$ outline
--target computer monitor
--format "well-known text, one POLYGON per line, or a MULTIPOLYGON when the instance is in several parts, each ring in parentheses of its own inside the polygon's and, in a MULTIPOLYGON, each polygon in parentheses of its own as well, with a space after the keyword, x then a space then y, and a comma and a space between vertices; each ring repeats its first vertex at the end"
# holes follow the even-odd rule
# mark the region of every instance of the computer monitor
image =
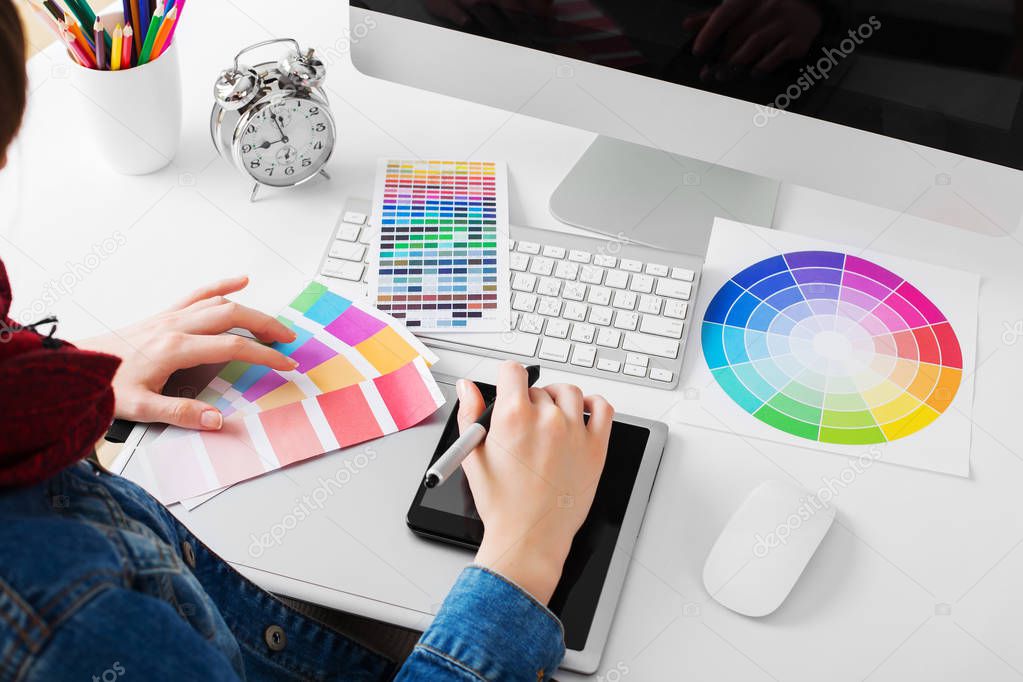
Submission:
POLYGON ((708 196, 719 214, 742 218, 763 214, 772 188, 739 175, 716 185, 722 167, 822 190, 994 236, 1015 233, 1023 204, 1023 108, 1023 19, 1016 0, 902 0, 728 0, 710 2, 663 0, 351 0, 352 60, 362 73, 598 132, 600 136, 550 199, 553 214, 568 223, 694 253, 703 237, 685 233, 693 227, 680 219, 694 195, 708 196))

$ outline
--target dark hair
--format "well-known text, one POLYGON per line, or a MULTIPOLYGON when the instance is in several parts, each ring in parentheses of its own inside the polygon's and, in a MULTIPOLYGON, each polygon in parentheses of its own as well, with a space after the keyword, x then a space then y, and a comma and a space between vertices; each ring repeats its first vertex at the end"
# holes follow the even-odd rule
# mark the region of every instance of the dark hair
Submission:
POLYGON ((27 77, 25 65, 25 39, 19 15, 12 0, 0 0, 0 74, 4 74, 1 80, 10 84, 0 89, 0 159, 2 159, 8 147, 16 135, 20 126, 26 103, 27 77))

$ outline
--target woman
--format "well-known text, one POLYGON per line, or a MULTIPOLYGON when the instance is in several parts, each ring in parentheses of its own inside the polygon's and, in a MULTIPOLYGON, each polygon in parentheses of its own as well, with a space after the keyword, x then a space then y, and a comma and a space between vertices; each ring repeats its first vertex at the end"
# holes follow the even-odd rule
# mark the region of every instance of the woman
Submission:
MULTIPOLYGON (((464 465, 486 532, 474 563, 462 573, 429 629, 401 666, 296 611, 241 577, 144 491, 86 459, 114 416, 131 420, 160 421, 196 429, 219 429, 223 418, 217 410, 198 401, 161 396, 160 391, 171 373, 181 368, 236 359, 286 370, 292 361, 267 346, 221 332, 244 326, 262 341, 291 341, 294 335, 273 318, 224 298, 246 286, 246 278, 230 279, 194 293, 173 308, 123 331, 72 345, 40 332, 47 325, 23 326, 8 318, 12 293, 0 263, 0 680, 219 680, 480 679, 539 680, 551 676, 565 650, 560 622, 544 607, 552 595, 573 537, 589 510, 605 457, 613 412, 604 400, 564 385, 528 389, 525 371, 513 362, 501 366, 491 435, 464 465), (556 503, 561 495, 571 495, 576 503, 566 508, 556 503)), ((12 0, 0 2, 0 166, 21 122, 26 90, 23 37, 12 0)), ((459 381, 460 425, 470 424, 485 406, 474 383, 459 381)))

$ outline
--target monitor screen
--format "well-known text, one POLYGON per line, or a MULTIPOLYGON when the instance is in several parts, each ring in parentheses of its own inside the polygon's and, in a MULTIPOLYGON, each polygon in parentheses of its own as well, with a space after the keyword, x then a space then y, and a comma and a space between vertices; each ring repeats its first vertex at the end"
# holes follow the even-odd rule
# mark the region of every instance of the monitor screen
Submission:
POLYGON ((665 0, 351 0, 354 6, 539 50, 759 104, 754 124, 766 125, 779 109, 1023 170, 1020 105, 1023 70, 1023 0, 946 0, 939 2, 896 0, 726 0, 719 2, 665 0))

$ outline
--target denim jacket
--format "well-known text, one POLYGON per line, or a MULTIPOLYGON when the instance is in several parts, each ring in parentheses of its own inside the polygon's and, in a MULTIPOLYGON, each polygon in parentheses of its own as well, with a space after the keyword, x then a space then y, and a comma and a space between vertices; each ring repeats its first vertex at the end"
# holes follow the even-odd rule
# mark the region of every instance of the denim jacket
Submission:
POLYGON ((82 461, 38 486, 0 492, 0 680, 86 680, 103 681, 280 680, 530 680, 549 679, 564 654, 562 625, 547 609, 510 582, 480 567, 466 567, 432 623, 400 670, 387 659, 294 610, 252 584, 213 553, 140 487, 82 461))

